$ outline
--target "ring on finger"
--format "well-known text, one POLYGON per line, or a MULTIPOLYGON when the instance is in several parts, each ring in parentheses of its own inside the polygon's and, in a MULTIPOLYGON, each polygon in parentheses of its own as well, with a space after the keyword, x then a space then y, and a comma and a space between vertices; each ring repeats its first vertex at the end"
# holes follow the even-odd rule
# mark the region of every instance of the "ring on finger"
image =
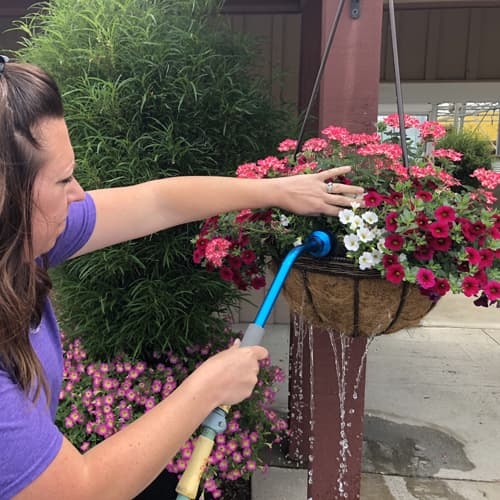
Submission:
POLYGON ((333 186, 334 186, 333 182, 328 182, 326 185, 326 189, 328 194, 333 194, 333 186))

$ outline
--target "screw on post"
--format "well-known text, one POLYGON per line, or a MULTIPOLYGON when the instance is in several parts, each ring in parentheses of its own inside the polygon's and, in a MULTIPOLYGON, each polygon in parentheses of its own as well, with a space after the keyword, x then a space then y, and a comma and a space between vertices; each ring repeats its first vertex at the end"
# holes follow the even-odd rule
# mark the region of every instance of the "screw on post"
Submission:
POLYGON ((357 19, 359 18, 361 14, 360 9, 360 0, 351 0, 351 4, 350 15, 352 19, 357 19))

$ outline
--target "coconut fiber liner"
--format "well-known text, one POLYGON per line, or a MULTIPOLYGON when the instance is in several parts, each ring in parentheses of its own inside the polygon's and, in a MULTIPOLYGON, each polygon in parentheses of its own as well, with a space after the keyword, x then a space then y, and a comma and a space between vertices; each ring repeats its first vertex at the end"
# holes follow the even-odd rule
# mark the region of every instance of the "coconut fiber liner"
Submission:
POLYGON ((405 283, 396 285, 387 281, 376 271, 362 271, 356 268, 349 259, 340 258, 315 259, 302 255, 293 265, 283 287, 283 293, 291 309, 300 314, 315 326, 331 329, 337 333, 352 336, 368 336, 392 333, 409 326, 415 326, 433 307, 434 303, 420 292, 416 285, 405 283))

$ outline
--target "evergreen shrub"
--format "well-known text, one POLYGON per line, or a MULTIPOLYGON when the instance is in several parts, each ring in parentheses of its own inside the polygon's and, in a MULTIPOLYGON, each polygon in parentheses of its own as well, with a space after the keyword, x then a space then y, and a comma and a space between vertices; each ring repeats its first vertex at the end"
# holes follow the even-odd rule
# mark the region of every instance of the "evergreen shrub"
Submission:
MULTIPOLYGON (((49 0, 18 24, 25 36, 16 58, 39 64, 55 77, 64 95, 66 117, 78 164, 76 176, 86 190, 134 184, 152 179, 183 175, 232 175, 237 164, 271 153, 280 138, 287 135, 292 121, 288 107, 271 101, 268 83, 255 76, 252 67, 259 51, 247 37, 232 32, 225 17, 219 13, 222 2, 215 0, 49 0)), ((55 272, 56 300, 63 328, 69 336, 84 335, 89 356, 105 359, 120 351, 133 356, 188 345, 194 338, 198 344, 224 327, 221 317, 238 303, 240 295, 217 277, 192 264, 192 241, 200 225, 194 222, 144 238, 118 245, 69 262, 55 272)), ((193 191, 192 196, 201 197, 203 193, 193 191)))
POLYGON ((457 162, 453 174, 456 178, 460 180, 463 186, 469 186, 476 189, 481 186, 478 180, 469 176, 478 168, 492 169, 492 163, 494 156, 493 145, 489 139, 476 131, 464 129, 460 131, 456 129, 450 129, 445 136, 436 144, 436 148, 453 149, 462 153, 463 155, 461 160, 457 162))

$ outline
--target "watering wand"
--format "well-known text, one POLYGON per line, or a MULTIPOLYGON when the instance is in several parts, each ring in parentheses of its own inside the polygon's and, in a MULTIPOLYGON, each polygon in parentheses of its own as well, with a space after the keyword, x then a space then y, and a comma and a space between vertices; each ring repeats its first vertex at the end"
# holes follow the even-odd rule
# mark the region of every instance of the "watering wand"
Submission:
MULTIPOLYGON (((304 243, 293 248, 285 257, 277 272, 269 290, 266 295, 253 323, 249 324, 241 341, 241 347, 259 345, 264 333, 264 326, 274 305, 291 268, 296 259, 304 252, 310 253, 314 257, 323 257, 330 253, 334 244, 334 237, 322 231, 314 231, 305 241, 304 243)), ((231 406, 226 406, 215 408, 202 424, 202 428, 189 462, 176 488, 177 500, 192 500, 196 498, 202 476, 213 447, 216 435, 226 430, 226 416, 231 406)))

